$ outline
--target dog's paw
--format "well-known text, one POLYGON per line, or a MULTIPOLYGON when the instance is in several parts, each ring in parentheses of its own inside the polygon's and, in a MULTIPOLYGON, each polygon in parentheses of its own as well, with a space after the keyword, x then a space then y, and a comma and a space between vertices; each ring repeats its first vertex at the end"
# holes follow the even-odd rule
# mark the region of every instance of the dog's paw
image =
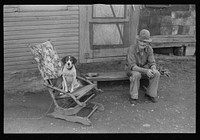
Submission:
POLYGON ((59 96, 61 96, 65 94, 61 92, 60 94, 59 92, 59 96))

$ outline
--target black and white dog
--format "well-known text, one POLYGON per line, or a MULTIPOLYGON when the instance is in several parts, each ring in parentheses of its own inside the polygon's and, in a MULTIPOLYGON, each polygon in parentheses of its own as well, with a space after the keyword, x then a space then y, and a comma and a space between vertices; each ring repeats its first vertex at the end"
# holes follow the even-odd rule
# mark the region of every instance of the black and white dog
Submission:
POLYGON ((65 91, 70 93, 74 91, 74 89, 78 88, 80 85, 77 80, 76 76, 77 76, 75 65, 77 61, 78 60, 74 57, 70 55, 68 56, 66 56, 61 60, 63 64, 62 75, 63 73, 63 86, 65 91))

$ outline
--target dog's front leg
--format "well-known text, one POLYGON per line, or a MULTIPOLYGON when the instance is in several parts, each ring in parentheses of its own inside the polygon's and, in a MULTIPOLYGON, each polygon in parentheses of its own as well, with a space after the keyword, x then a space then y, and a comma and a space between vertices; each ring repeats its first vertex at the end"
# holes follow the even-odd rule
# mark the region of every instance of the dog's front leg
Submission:
POLYGON ((74 87, 72 85, 70 93, 71 92, 75 91, 74 90, 74 87))
POLYGON ((68 89, 65 77, 63 75, 63 90, 67 92, 68 92, 68 89))

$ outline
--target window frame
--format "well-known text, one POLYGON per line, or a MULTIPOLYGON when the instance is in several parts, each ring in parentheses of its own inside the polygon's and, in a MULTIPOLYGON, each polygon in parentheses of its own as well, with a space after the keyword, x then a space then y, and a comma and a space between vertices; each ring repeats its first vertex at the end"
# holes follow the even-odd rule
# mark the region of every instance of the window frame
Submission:
MULTIPOLYGON (((127 10, 127 6, 126 5, 122 5, 124 6, 124 13, 123 17, 94 17, 94 5, 92 5, 92 19, 126 19, 127 12, 126 14, 127 10)), ((111 4, 108 5, 113 6, 111 4)))
POLYGON ((119 48, 125 48, 129 46, 128 42, 129 38, 129 33, 128 29, 129 23, 129 18, 127 5, 123 5, 124 7, 124 17, 93 17, 93 5, 91 8, 91 20, 89 22, 89 34, 90 44, 90 48, 91 50, 102 49, 119 48), (94 40, 93 35, 94 33, 93 28, 93 24, 123 24, 124 26, 123 33, 122 44, 106 45, 93 45, 93 38, 94 40), (127 39, 125 36, 127 36, 128 35, 127 39))

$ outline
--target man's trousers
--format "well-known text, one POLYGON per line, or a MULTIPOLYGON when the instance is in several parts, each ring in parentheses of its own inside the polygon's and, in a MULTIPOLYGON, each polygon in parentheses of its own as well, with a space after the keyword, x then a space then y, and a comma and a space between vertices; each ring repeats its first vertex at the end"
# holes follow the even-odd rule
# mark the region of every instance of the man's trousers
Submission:
POLYGON ((147 78, 149 79, 149 86, 147 88, 147 93, 145 93, 152 97, 157 97, 157 91, 160 78, 160 74, 159 71, 156 70, 156 71, 153 77, 151 78, 149 78, 148 77, 146 74, 141 73, 137 71, 131 71, 130 82, 130 95, 132 99, 138 99, 138 93, 140 86, 140 80, 142 77, 146 77, 147 78))

